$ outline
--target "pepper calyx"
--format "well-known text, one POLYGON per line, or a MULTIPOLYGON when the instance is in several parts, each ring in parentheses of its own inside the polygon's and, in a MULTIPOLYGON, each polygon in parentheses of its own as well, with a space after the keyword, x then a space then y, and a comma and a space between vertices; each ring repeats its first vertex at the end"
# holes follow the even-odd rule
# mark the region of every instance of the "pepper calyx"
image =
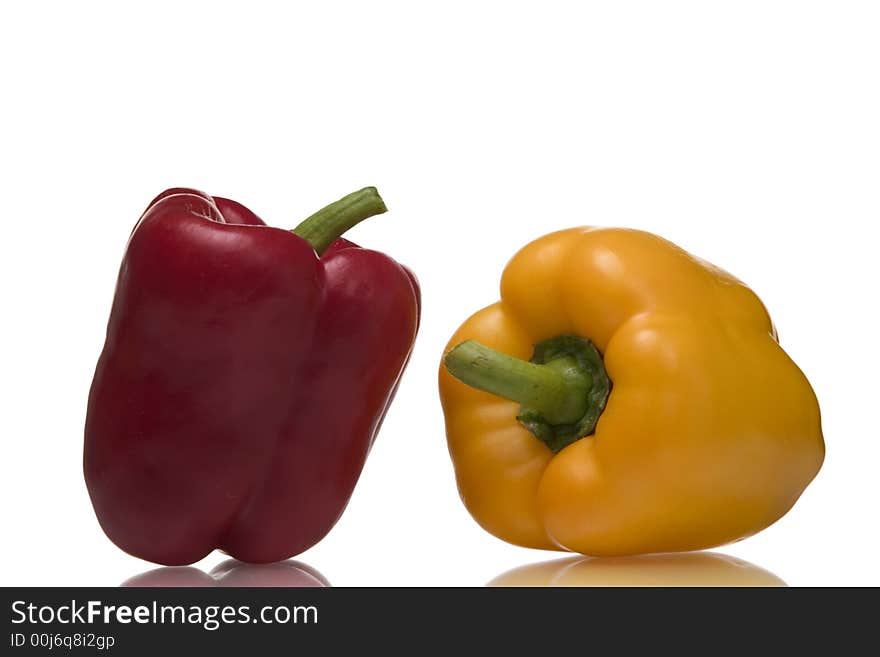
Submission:
POLYGON ((594 433, 599 417, 604 409, 611 389, 611 382, 606 372, 601 354, 592 342, 576 335, 561 335, 541 342, 536 345, 530 362, 537 364, 550 366, 562 360, 573 360, 579 370, 588 374, 592 382, 586 395, 586 409, 582 416, 574 422, 562 423, 552 423, 537 409, 521 406, 517 419, 521 424, 543 442, 556 454, 571 443, 594 433))
POLYGON ((593 433, 599 417, 604 409, 612 385, 598 349, 587 339, 574 335, 559 335, 536 344, 530 361, 521 360, 470 340, 463 342, 446 354, 444 364, 450 374, 469 386, 520 403, 517 420, 555 453, 577 440, 593 433))

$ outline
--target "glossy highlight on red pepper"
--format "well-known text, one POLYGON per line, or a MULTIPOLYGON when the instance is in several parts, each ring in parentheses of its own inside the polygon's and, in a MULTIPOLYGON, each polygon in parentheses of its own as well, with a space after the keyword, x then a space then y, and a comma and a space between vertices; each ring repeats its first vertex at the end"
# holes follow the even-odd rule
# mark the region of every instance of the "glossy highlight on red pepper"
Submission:
POLYGON ((313 215, 294 231, 269 227, 251 211, 236 202, 183 188, 167 190, 152 201, 133 230, 122 263, 104 345, 90 392, 85 432, 84 469, 86 482, 99 523, 114 543, 134 556, 170 566, 196 562, 217 548, 240 560, 263 563, 289 558, 311 547, 331 529, 344 510, 409 357, 418 326, 421 299, 414 274, 388 256, 335 237, 356 222, 386 209, 374 188, 363 189, 313 215))

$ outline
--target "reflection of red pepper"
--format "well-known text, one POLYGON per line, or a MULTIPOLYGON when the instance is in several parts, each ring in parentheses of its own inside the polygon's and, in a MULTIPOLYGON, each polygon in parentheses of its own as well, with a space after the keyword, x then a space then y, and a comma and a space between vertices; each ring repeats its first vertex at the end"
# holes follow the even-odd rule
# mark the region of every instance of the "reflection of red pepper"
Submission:
POLYGON ((216 547, 243 561, 266 562, 288 558, 312 546, 328 532, 343 511, 408 358, 418 325, 419 289, 413 274, 388 257, 336 238, 355 223, 386 210, 374 188, 367 188, 340 200, 304 221, 294 232, 269 227, 238 203, 187 189, 169 189, 152 202, 131 235, 119 275, 104 348, 92 383, 85 432, 84 474, 100 525, 117 545, 135 556, 171 566, 196 562, 216 547))
POLYGON ((331 587, 330 582, 318 571, 303 563, 291 560, 265 564, 248 564, 231 559, 227 559, 207 573, 195 567, 161 567, 130 578, 119 586, 124 587, 248 587, 289 587, 304 588, 331 587))

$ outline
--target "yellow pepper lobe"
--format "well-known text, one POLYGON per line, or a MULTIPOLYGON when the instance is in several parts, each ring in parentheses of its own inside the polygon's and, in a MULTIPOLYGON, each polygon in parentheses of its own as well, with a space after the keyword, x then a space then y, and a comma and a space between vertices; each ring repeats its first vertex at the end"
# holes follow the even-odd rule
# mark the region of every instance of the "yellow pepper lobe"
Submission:
POLYGON ((462 499, 476 520, 493 535, 522 546, 569 550, 602 557, 711 548, 758 532, 784 515, 819 471, 825 454, 818 404, 808 381, 779 345, 770 318, 757 296, 737 279, 656 236, 635 230, 580 228, 554 233, 525 246, 509 263, 502 277, 502 300, 468 319, 451 339, 446 352, 468 339, 516 359, 529 360, 537 344, 559 336, 574 335, 594 343, 600 352, 613 387, 592 434, 566 445, 556 454, 517 421, 520 405, 458 381, 441 364, 439 382, 450 450, 462 499))

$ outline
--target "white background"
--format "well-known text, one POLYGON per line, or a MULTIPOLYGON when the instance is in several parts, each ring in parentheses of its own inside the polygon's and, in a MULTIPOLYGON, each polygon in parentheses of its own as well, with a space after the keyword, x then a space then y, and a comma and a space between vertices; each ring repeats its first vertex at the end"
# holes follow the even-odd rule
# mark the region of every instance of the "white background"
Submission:
MULTIPOLYGON (((3 585, 114 585, 152 566, 120 552, 101 534, 80 473, 86 399, 126 238, 145 203, 168 186, 191 186, 244 202, 273 225, 291 227, 320 206, 363 185, 378 185, 391 211, 352 230, 352 240, 387 252, 415 269, 423 286, 424 318, 412 362, 345 516, 323 542, 299 557, 337 585, 482 585, 510 568, 564 556, 512 547, 486 534, 470 518, 457 496, 436 389, 436 369, 445 341, 470 313, 496 299, 499 275, 508 258, 524 243, 554 229, 583 224, 631 226, 656 232, 739 276, 757 291, 771 311, 784 346, 812 381, 822 408, 828 453, 824 468, 789 515, 756 537, 718 549, 773 572, 791 585, 880 584, 878 375, 877 226, 880 208, 880 8, 875 2, 448 2, 438 3, 165 3, 5 3, 0 13, 0 272, 2 276, 1 480, 3 585)), ((224 558, 215 553, 197 566, 208 569, 224 558)))

